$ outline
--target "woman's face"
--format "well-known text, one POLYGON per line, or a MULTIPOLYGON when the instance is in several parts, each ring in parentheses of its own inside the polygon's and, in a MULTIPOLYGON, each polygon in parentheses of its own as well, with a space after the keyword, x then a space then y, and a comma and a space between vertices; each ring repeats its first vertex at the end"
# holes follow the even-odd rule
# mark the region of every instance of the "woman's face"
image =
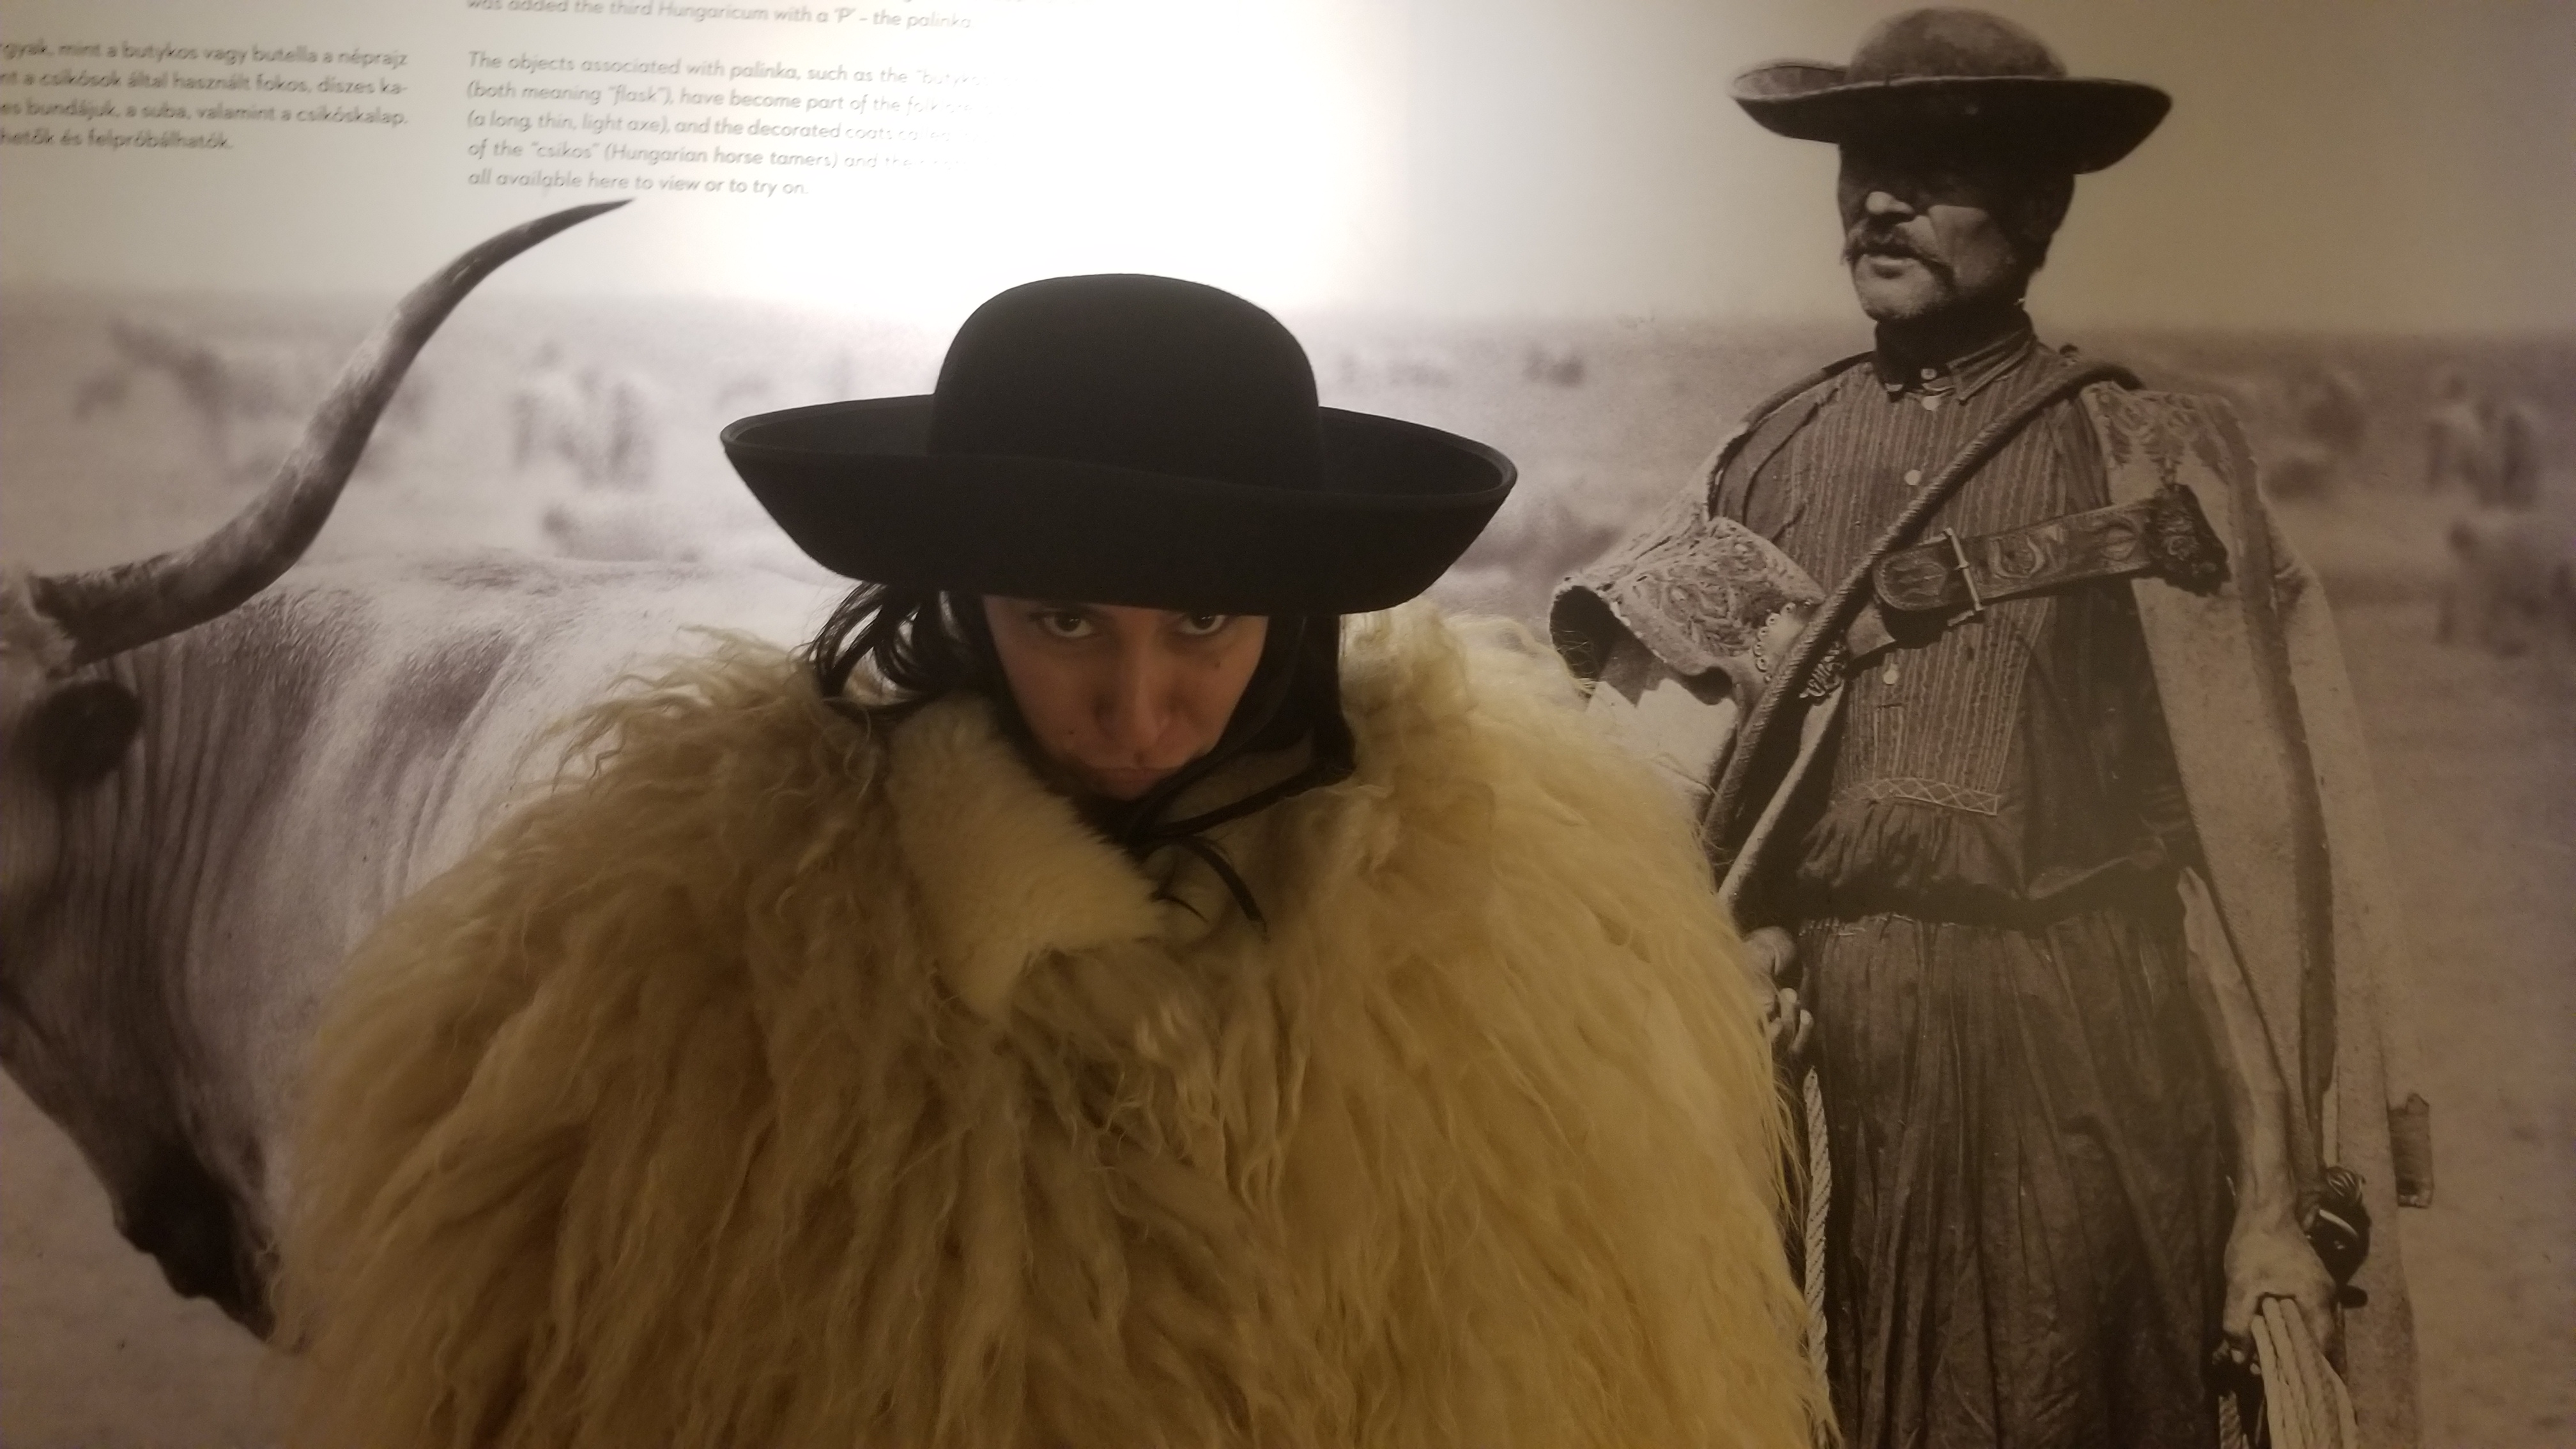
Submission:
POLYGON ((1189 613, 1123 606, 987 597, 983 604, 1000 662, 1023 717, 1045 757, 1079 790, 1114 800, 1135 800, 1167 776, 1216 746, 1261 656, 1268 622, 1263 617, 1189 613))

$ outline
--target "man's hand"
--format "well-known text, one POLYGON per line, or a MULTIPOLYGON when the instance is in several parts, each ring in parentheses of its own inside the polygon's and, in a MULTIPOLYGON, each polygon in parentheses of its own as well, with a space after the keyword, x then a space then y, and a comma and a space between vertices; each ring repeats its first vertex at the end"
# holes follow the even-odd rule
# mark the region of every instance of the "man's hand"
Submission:
POLYGON ((1777 1070, 1792 1081, 1805 1070, 1813 1032, 1813 1019, 1801 1004, 1794 984, 1799 978, 1794 940, 1778 927, 1763 927, 1745 937, 1747 964, 1752 968, 1759 1016, 1777 1070))
POLYGON ((2254 1318, 2264 1298, 2285 1298, 2297 1308, 2314 1341, 2331 1360, 2340 1354, 2340 1324, 2334 1308, 2335 1286, 2331 1276, 2287 1213, 2275 1211, 2241 1211, 2225 1250, 2226 1289, 2222 1312, 2225 1352, 2242 1364, 2252 1352, 2254 1318))
POLYGON ((2241 1365, 2252 1355, 2255 1316, 2265 1298, 2282 1298, 2294 1305, 2310 1336, 2331 1358, 2340 1351, 2334 1282, 2295 1220, 2296 1189, 2288 1145, 2289 1093, 2266 1038, 2259 1007, 2204 879, 2187 869, 2178 880, 2191 992, 2216 1049, 2222 1090, 2235 1131, 2237 1154, 2233 1177, 2238 1206, 2226 1248, 2221 1353, 2241 1365))

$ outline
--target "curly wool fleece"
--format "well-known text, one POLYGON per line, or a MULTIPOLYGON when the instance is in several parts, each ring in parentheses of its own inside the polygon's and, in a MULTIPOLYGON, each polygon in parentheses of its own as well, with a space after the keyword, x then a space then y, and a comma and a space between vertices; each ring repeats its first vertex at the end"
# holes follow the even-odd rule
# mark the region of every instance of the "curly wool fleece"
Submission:
POLYGON ((946 700, 876 738, 827 711, 785 656, 736 644, 590 716, 581 738, 610 747, 590 777, 524 809, 476 854, 389 919, 360 954, 317 1042, 285 1281, 291 1338, 304 1352, 302 1442, 370 1446, 616 1446, 1803 1445, 1822 1410, 1796 1338, 1802 1311, 1776 1236, 1778 1100, 1729 937, 1686 822, 1654 780, 1591 735, 1555 662, 1459 635, 1425 610, 1351 624, 1344 675, 1359 771, 1217 832, 1274 921, 1264 937, 1194 862, 1159 861, 1177 902, 1038 781, 977 700, 946 700))

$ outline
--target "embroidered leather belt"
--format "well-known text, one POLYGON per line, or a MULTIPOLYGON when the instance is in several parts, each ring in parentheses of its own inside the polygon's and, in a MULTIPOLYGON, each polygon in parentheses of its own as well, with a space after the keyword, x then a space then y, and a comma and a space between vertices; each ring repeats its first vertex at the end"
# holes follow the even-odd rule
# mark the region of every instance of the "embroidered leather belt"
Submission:
POLYGON ((1934 540, 1890 553, 1873 570, 1874 591, 1882 607, 1909 613, 1979 611, 1988 603, 2100 578, 2153 574, 2192 592, 2207 592, 2227 578, 2226 551, 2188 487, 2170 483, 2139 502, 2061 516, 2017 529, 1970 537, 1947 531, 1934 540))

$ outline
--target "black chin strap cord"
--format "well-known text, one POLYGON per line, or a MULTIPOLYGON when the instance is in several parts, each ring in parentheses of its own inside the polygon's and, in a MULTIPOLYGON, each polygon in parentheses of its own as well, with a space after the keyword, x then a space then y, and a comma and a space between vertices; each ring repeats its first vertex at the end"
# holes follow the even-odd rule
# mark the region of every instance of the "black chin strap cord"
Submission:
MULTIPOLYGON (((1205 832, 1308 790, 1330 785, 1348 777, 1355 767, 1354 741, 1339 706, 1337 669, 1339 621, 1336 616, 1273 617, 1263 659, 1216 748, 1109 816, 1104 825, 1112 840, 1139 862, 1166 848, 1180 848, 1208 865, 1254 929, 1266 932, 1267 919, 1238 869, 1205 832), (1173 822, 1161 818, 1184 791, 1257 746, 1288 707, 1301 679, 1319 688, 1306 738, 1310 759, 1290 776, 1225 805, 1173 822)), ((1159 898, 1179 901, 1166 890, 1159 898)))

